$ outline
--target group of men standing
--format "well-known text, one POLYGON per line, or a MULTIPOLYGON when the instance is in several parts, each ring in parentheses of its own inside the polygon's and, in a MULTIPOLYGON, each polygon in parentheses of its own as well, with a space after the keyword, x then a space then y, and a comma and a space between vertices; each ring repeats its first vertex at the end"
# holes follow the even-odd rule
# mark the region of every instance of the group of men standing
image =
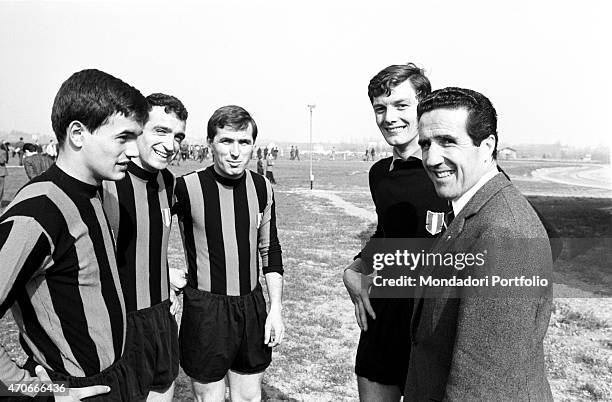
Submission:
MULTIPOLYGON (((24 186, 0 218, 0 317, 11 307, 29 361, 19 368, 0 347, 0 381, 9 393, 14 384, 30 384, 15 394, 35 396, 43 383, 66 381, 69 392, 55 400, 172 400, 179 363, 191 380, 196 400, 223 401, 228 379, 232 400, 260 400, 262 375, 271 361, 271 348, 283 342, 284 330, 282 314, 283 266, 276 225, 275 201, 271 181, 246 169, 253 153, 258 127, 248 112, 237 105, 218 108, 208 121, 206 138, 215 162, 210 167, 175 178, 167 168, 185 136, 187 110, 178 98, 157 92, 145 98, 137 89, 97 69, 75 73, 63 83, 53 103, 52 124, 60 146, 56 164, 24 186), (178 217, 188 269, 170 270, 167 260, 169 232, 174 214, 178 217), (173 315, 178 310, 177 293, 182 291, 184 304, 180 332, 173 315), (260 266, 266 281, 270 305, 268 312, 259 279, 260 266)), ((424 286, 413 299, 370 299, 373 241, 382 238, 430 238, 435 252, 474 252, 493 243, 491 273, 550 276, 552 257, 546 231, 535 211, 498 168, 495 158, 498 140, 496 111, 490 101, 477 91, 452 87, 433 91, 424 71, 411 63, 386 67, 371 80, 367 90, 378 126, 394 155, 373 164, 368 179, 379 222, 374 236, 344 272, 344 282, 354 304, 357 322, 362 329, 355 366, 362 401, 435 400, 552 400, 544 366, 543 341, 551 311, 550 292, 533 297, 494 296, 444 297, 424 286), (432 224, 433 216, 446 218, 443 225, 432 224), (520 247, 516 239, 530 240, 530 247, 520 247)))
MULTIPOLYGON (((377 161, 370 170, 369 183, 378 218, 377 231, 344 272, 344 283, 354 304, 357 322, 362 330, 355 363, 360 399, 366 401, 414 401, 492 401, 552 400, 544 363, 543 342, 551 312, 551 287, 540 292, 518 291, 499 294, 489 290, 459 298, 453 289, 442 290, 423 285, 407 298, 369 298, 374 276, 371 256, 381 238, 402 238, 408 248, 411 239, 430 239, 432 254, 485 252, 492 260, 479 275, 526 276, 552 277, 552 255, 548 235, 537 213, 497 166, 496 157, 498 140, 496 111, 488 98, 476 91, 453 87, 433 91, 422 69, 409 63, 386 67, 370 80, 368 92, 378 126, 387 143, 393 147, 393 156, 377 161)), ((439 268, 417 267, 417 274, 424 276, 439 268)), ((438 278, 449 274, 438 272, 438 278)))
POLYGON ((167 169, 185 135, 187 110, 178 98, 157 92, 145 98, 137 89, 104 72, 89 69, 74 73, 59 89, 52 109, 52 125, 60 147, 56 164, 24 186, 0 217, 0 317, 10 308, 20 331, 20 342, 29 360, 19 368, 0 347, 0 391, 4 396, 45 398, 52 383, 64 382, 69 387, 67 392, 53 392, 56 400, 103 400, 126 401, 147 400, 172 401, 179 362, 191 379, 196 400, 221 401, 225 398, 225 377, 229 382, 232 400, 260 400, 262 374, 271 362, 271 348, 281 343, 284 335, 282 312, 283 265, 277 233, 273 190, 268 180, 247 170, 258 129, 250 114, 238 105, 219 108, 208 121, 207 138, 215 161, 211 167, 177 178, 167 169), (171 270, 166 259, 172 216, 177 215, 186 253, 187 270, 171 270), (260 256, 270 301, 268 313, 259 280, 260 256), (174 315, 178 310, 177 292, 184 291, 180 337, 174 315))

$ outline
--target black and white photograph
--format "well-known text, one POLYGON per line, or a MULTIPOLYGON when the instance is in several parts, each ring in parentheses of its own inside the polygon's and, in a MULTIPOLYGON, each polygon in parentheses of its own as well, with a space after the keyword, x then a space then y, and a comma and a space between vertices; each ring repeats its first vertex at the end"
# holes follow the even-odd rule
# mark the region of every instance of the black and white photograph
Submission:
POLYGON ((418 402, 423 401, 612 401, 612 135, 608 125, 612 102, 609 7, 606 1, 406 1, 154 0, 0 0, 0 401, 197 401, 201 402, 306 401, 418 402))

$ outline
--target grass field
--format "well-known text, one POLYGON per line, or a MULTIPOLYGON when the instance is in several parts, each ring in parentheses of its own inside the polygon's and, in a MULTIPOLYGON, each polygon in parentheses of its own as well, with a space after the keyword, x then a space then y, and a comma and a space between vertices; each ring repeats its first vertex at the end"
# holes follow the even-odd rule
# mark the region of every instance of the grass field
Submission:
MULTIPOLYGON (((367 186, 367 171, 372 163, 356 161, 315 161, 315 191, 309 191, 308 161, 295 162, 278 160, 274 172, 278 183, 275 187, 279 231, 285 266, 284 314, 287 330, 286 341, 274 351, 272 364, 264 378, 265 400, 291 400, 322 401, 356 400, 357 396, 353 365, 359 331, 354 319, 352 305, 342 285, 342 271, 359 249, 362 241, 373 229, 373 206, 367 186)), ((591 400, 612 400, 612 269, 609 240, 612 236, 611 199, 536 196, 530 198, 546 217, 556 224, 564 237, 565 248, 555 267, 555 295, 581 295, 557 299, 545 342, 546 361, 555 400, 564 401, 591 400)), ((18 345, 16 328, 8 313, 0 322, 0 341, 19 362, 24 356, 18 345)), ((170 265, 184 264, 180 235, 174 230, 170 246, 170 265)), ((11 169, 5 198, 9 199, 26 180, 21 169, 11 169)), ((524 179, 535 165, 514 163, 503 166, 511 176, 524 179)), ((182 372, 177 383, 176 400, 190 400, 192 393, 187 379, 182 372)), ((191 162, 172 168, 176 175, 206 166, 191 162)), ((534 183, 517 180, 517 187, 527 183, 533 191, 534 183)), ((554 163, 537 163, 537 167, 555 167, 554 163)))

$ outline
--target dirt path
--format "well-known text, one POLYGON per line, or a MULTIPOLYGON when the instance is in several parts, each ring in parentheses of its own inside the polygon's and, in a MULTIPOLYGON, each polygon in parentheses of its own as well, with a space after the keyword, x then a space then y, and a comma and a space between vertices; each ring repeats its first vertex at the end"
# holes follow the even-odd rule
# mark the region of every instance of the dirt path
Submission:
POLYGON ((612 189, 612 183, 609 165, 590 165, 586 166, 573 166, 563 167, 545 168, 537 169, 532 172, 532 177, 551 182, 570 185, 608 190, 612 189))
POLYGON ((364 208, 359 207, 345 200, 338 195, 344 192, 339 192, 327 190, 319 190, 298 189, 285 192, 290 193, 299 194, 308 197, 314 197, 326 199, 335 207, 342 210, 346 215, 357 217, 371 223, 376 222, 377 217, 375 212, 364 208))

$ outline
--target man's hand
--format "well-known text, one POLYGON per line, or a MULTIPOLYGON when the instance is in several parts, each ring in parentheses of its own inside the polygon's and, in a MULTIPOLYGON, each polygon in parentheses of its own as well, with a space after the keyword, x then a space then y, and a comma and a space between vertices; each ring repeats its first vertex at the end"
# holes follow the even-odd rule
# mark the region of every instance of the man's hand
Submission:
POLYGON ((179 298, 176 292, 172 289, 170 289, 169 297, 171 303, 170 307, 170 311, 173 316, 177 314, 181 307, 181 303, 179 298))
POLYGON ((187 283, 186 275, 184 270, 174 268, 170 268, 169 270, 170 286, 171 290, 177 291, 185 287, 187 283))
MULTIPOLYGON (((55 402, 68 402, 81 401, 82 399, 110 392, 110 387, 102 385, 97 385, 93 386, 78 388, 69 388, 69 395, 54 395, 55 402)), ((43 367, 39 365, 35 369, 36 374, 39 379, 44 382, 51 382, 49 375, 43 367)))
POLYGON ((368 292, 373 282, 373 278, 356 271, 350 267, 344 270, 343 281, 355 308, 355 314, 358 325, 362 331, 367 331, 368 327, 367 322, 367 313, 374 319, 376 319, 375 313, 370 303, 369 294, 368 292))
POLYGON ((283 322, 281 308, 279 307, 272 306, 268 314, 265 324, 264 343, 270 347, 274 347, 280 345, 283 339, 285 331, 284 323, 283 322))

